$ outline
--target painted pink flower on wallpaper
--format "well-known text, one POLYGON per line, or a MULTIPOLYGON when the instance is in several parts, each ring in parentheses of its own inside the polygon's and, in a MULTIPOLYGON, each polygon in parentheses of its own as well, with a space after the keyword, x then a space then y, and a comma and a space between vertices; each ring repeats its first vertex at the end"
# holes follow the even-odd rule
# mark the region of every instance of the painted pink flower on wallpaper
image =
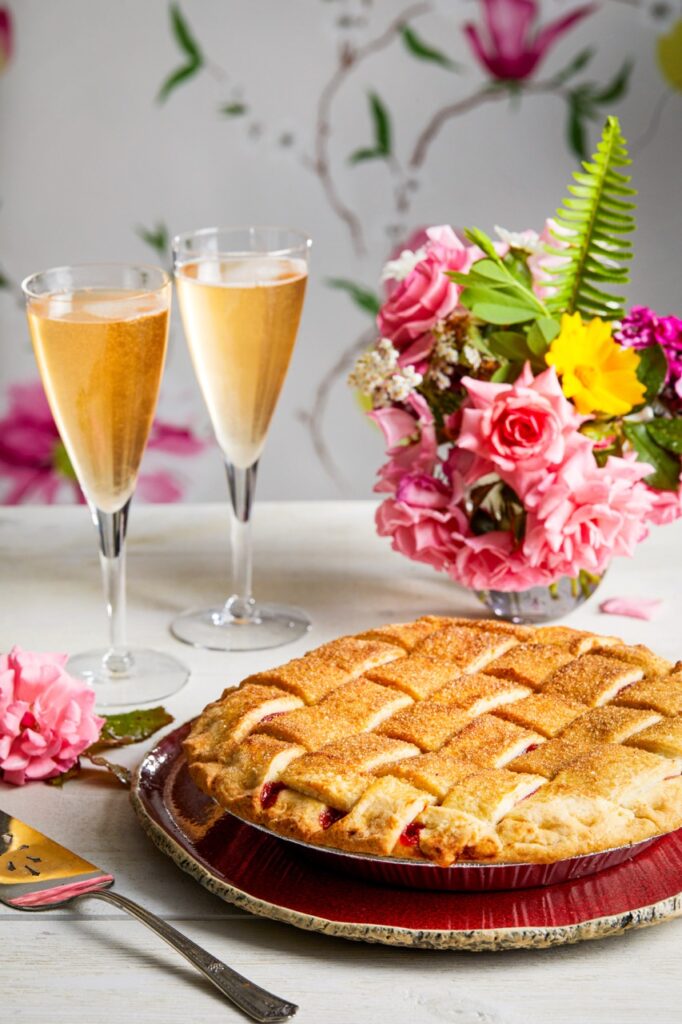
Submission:
MULTIPOLYGON (((84 502, 83 496, 53 419, 42 386, 39 382, 12 385, 8 390, 9 407, 0 421, 0 503, 10 505, 25 503, 57 503, 84 502)), ((205 450, 207 442, 193 434, 188 428, 157 420, 153 425, 147 450, 163 452, 170 456, 188 458, 205 450)), ((183 482, 173 471, 161 469, 151 472, 142 472, 138 478, 137 495, 143 502, 173 502, 181 499, 184 489, 183 482)))
POLYGON ((464 31, 475 55, 493 77, 500 80, 515 81, 523 80, 531 76, 545 55, 559 39, 579 21, 596 9, 595 5, 589 4, 577 7, 563 16, 541 27, 537 24, 540 14, 538 0, 482 0, 483 25, 468 23, 464 25, 464 31))
POLYGON ((8 7, 2 6, 0 9, 0 75, 4 71, 11 59, 13 51, 13 25, 11 13, 8 7))

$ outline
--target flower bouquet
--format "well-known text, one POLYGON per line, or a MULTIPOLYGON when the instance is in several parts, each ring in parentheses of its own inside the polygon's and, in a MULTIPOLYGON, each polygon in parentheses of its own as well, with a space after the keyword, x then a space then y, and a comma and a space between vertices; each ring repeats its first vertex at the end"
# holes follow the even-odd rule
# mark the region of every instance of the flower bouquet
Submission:
POLYGON ((496 242, 478 229, 467 230, 463 239, 448 226, 429 228, 417 250, 407 249, 386 265, 387 297, 377 317, 380 338, 357 362, 349 380, 371 406, 370 416, 381 428, 389 449, 375 489, 388 495, 376 512, 378 534, 391 537, 393 549, 444 572, 478 593, 496 613, 519 620, 553 618, 591 593, 614 555, 631 555, 651 523, 667 523, 681 515, 680 458, 682 451, 682 320, 637 305, 628 311, 614 289, 628 280, 625 263, 633 255, 628 236, 634 227, 634 193, 624 169, 630 162, 617 118, 609 117, 595 155, 576 172, 567 197, 541 234, 496 229, 496 242))

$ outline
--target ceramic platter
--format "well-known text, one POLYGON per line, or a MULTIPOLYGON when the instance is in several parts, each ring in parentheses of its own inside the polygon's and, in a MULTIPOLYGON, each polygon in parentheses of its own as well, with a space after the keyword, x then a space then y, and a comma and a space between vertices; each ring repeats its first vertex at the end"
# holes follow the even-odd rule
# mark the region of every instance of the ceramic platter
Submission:
POLYGON ((196 787, 188 775, 181 745, 189 729, 189 723, 168 734, 143 760, 133 784, 132 801, 143 827, 158 847, 214 894, 250 912, 305 929, 361 941, 435 949, 492 950, 514 948, 537 948, 618 934, 628 929, 659 923, 682 913, 682 830, 635 848, 575 859, 553 873, 528 874, 527 867, 515 865, 507 875, 481 874, 481 866, 463 865, 446 883, 432 881, 440 868, 428 864, 415 881, 414 864, 397 862, 385 872, 381 858, 360 858, 311 850, 240 821, 222 810, 196 787))

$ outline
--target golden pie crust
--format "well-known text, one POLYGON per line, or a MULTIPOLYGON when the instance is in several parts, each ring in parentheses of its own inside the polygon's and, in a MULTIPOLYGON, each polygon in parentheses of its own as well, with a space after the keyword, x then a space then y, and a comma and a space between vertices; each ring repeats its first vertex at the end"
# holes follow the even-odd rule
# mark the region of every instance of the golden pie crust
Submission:
POLYGON ((229 811, 280 834, 328 848, 388 857, 429 859, 444 867, 459 861, 546 863, 634 842, 682 827, 682 670, 643 647, 562 626, 536 628, 493 621, 426 616, 410 623, 390 624, 332 641, 282 666, 253 675, 209 705, 194 723, 184 748, 193 781, 229 811))

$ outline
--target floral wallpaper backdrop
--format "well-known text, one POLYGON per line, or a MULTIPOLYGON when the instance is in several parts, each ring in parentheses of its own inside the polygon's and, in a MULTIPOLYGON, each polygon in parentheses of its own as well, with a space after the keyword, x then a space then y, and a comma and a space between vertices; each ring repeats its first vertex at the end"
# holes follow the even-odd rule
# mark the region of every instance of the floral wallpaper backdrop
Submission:
MULTIPOLYGON (((540 228, 546 211, 555 207, 577 158, 588 154, 606 113, 618 113, 634 153, 640 227, 630 295, 665 312, 681 313, 682 217, 679 170, 682 161, 682 4, 679 0, 331 0, 121 0, 12 0, 0 9, 0 503, 79 501, 79 490, 43 397, 23 315, 19 287, 23 275, 50 265, 101 259, 169 262, 169 237, 173 232, 218 223, 288 223, 308 229, 315 241, 310 285, 297 349, 262 462, 260 496, 272 498, 369 497, 384 443, 348 391, 345 380, 356 355, 372 341, 383 263, 419 238, 428 223, 475 224, 491 231, 493 217, 509 229, 540 228)), ((220 460, 194 380, 176 312, 161 402, 137 490, 141 501, 224 499, 220 460)))

